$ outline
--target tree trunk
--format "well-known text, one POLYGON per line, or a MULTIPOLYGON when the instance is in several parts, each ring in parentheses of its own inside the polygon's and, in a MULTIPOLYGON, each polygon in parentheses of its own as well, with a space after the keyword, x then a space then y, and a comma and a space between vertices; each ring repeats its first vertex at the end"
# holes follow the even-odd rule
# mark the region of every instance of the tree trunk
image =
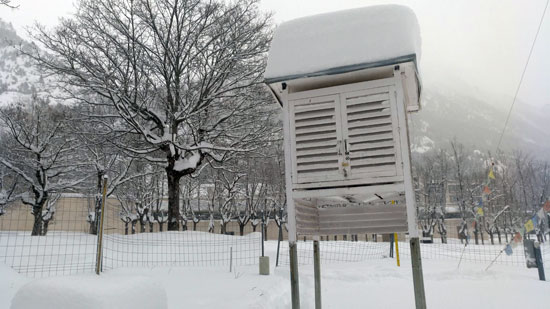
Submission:
POLYGON ((101 200, 100 196, 102 196, 102 190, 103 178, 105 174, 104 171, 97 171, 97 178, 96 187, 97 191, 95 199, 94 208, 94 217, 92 221, 90 224, 89 233, 93 235, 97 235, 98 225, 100 214, 102 200, 101 200))
POLYGON ((239 230, 240 236, 243 236, 244 234, 244 230, 245 224, 241 223, 240 221, 239 224, 239 230))
POLYGON ((168 190, 168 231, 179 231, 179 224, 180 214, 179 210, 180 206, 179 204, 180 188, 179 184, 181 177, 177 172, 172 170, 167 167, 166 170, 167 174, 168 190))
POLYGON ((159 232, 163 232, 163 225, 164 223, 163 222, 159 222, 159 232))
POLYGON ((135 220, 133 223, 132 221, 131 227, 131 231, 132 235, 136 233, 135 226, 136 224, 135 220))
POLYGON ((128 222, 125 222, 125 235, 128 235, 128 222))
POLYGON ((42 214, 43 203, 42 203, 34 207, 33 206, 34 221, 33 228, 31 234, 31 236, 38 236, 42 235, 42 229, 43 225, 42 214))
POLYGON ((484 245, 484 235, 482 230, 480 230, 480 237, 482 245, 484 245))
POLYGON ((49 223, 50 220, 43 220, 42 233, 41 235, 43 236, 47 236, 46 235, 48 231, 48 227, 49 223))

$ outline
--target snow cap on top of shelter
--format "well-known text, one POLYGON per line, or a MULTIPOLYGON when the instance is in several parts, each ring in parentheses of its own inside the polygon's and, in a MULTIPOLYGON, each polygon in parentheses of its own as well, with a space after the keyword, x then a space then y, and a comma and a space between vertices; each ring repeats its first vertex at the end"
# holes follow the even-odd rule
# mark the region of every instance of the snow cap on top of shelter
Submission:
POLYGON ((379 5, 311 16, 297 19, 281 24, 275 31, 269 54, 267 66, 264 77, 268 83, 310 76, 317 76, 342 73, 367 68, 409 61, 416 61, 420 56, 421 37, 418 22, 415 14, 409 7, 398 5, 379 5))

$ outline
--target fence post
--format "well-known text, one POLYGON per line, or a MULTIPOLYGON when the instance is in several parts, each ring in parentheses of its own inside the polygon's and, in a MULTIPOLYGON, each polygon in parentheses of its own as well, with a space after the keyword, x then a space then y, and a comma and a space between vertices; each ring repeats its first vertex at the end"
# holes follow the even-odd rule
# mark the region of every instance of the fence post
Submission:
POLYGON ((264 222, 265 222, 264 211, 262 211, 261 216, 262 216, 261 225, 261 246, 262 258, 264 255, 264 222))
POLYGON ((276 267, 278 267, 279 262, 279 258, 280 244, 283 239, 282 235, 283 221, 283 216, 282 218, 283 213, 283 209, 281 207, 279 216, 280 220, 279 230, 277 248, 276 263, 276 267))
POLYGON ((230 265, 229 269, 230 273, 232 272, 232 268, 233 256, 233 247, 230 247, 230 265))
POLYGON ((108 178, 106 174, 103 179, 103 183, 102 202, 100 212, 98 235, 97 245, 96 262, 96 274, 99 275, 102 270, 102 248, 104 224, 104 217, 106 197, 108 178))
POLYGON ((538 269, 539 279, 542 281, 546 281, 545 278, 545 274, 543 264, 542 255, 541 251, 540 244, 539 242, 535 242, 534 245, 534 249, 537 267, 538 269))
POLYGON ((319 239, 318 241, 319 236, 315 236, 313 243, 314 265, 314 272, 315 300, 315 309, 320 309, 322 308, 321 295, 321 285, 320 262, 320 256, 319 239))

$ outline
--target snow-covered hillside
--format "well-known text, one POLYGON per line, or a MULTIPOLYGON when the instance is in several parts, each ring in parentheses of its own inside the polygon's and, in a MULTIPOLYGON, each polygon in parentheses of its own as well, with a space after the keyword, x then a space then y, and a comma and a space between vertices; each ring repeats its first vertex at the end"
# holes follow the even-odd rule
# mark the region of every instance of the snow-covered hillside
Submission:
POLYGON ((47 82, 34 65, 32 60, 20 53, 19 48, 30 49, 30 44, 19 37, 11 24, 5 22, 0 19, 0 106, 4 106, 29 96, 34 93, 43 93, 48 91, 47 82))
MULTIPOLYGON (((504 125, 509 108, 512 103, 512 98, 498 100, 496 104, 485 99, 474 93, 461 92, 457 89, 453 89, 443 86, 425 84, 421 100, 422 108, 420 112, 413 114, 411 126, 412 150, 422 154, 431 148, 446 148, 454 137, 460 142, 475 149, 494 152, 504 125)), ((501 148, 505 150, 521 150, 532 153, 536 156, 540 153, 550 150, 550 122, 546 119, 550 113, 550 107, 537 107, 518 100, 514 107, 502 143, 501 148)))

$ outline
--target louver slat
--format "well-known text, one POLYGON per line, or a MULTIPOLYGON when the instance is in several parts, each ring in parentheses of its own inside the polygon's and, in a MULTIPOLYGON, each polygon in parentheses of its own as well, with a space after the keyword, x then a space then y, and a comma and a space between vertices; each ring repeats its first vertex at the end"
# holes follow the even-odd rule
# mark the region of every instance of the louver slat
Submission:
POLYGON ((338 141, 342 139, 341 134, 340 105, 339 95, 330 95, 326 96, 295 100, 291 108, 291 124, 294 135, 293 145, 295 157, 294 163, 295 167, 293 181, 296 183, 303 183, 327 181, 342 179, 344 177, 340 171, 340 166, 342 159, 338 154, 338 141))
POLYGON ((344 93, 342 97, 345 109, 342 113, 344 124, 344 135, 347 139, 349 151, 348 159, 351 177, 355 178, 375 173, 380 176, 393 176, 397 175, 397 159, 395 147, 397 130, 392 122, 392 118, 395 117, 395 105, 390 96, 390 88, 384 88, 384 91, 378 90, 375 92, 367 90, 344 93))

